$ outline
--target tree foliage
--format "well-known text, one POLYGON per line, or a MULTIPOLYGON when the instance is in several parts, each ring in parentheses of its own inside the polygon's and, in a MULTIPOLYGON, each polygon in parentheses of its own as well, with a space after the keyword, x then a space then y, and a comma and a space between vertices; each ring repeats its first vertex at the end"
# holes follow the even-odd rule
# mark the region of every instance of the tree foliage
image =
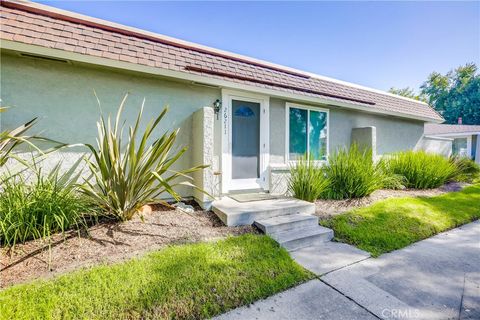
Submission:
POLYGON ((480 124, 480 76, 478 73, 478 67, 473 63, 468 63, 457 68, 444 75, 437 72, 431 73, 427 80, 421 87, 421 92, 428 97, 428 103, 441 113, 448 123, 457 123, 459 117, 461 117, 464 124, 480 124))
POLYGON ((421 101, 426 102, 442 115, 448 124, 456 124, 461 116, 463 124, 473 124, 480 125, 480 75, 478 72, 478 67, 473 63, 468 63, 450 71, 444 75, 437 72, 432 72, 424 83, 420 86, 420 94, 410 87, 402 88, 390 88, 389 92, 395 94, 421 101))
POLYGON ((420 101, 427 102, 427 98, 422 94, 417 94, 414 89, 409 87, 403 88, 399 88, 391 87, 388 92, 398 95, 416 100, 420 101))

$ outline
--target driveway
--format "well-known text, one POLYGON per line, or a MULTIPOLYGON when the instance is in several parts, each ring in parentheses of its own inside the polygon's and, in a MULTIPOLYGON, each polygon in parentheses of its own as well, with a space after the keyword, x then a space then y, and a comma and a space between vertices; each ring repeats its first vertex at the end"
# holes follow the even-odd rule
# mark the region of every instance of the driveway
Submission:
MULTIPOLYGON (((333 242, 325 251, 325 255, 318 254, 314 257, 307 252, 314 252, 311 247, 303 253, 292 253, 298 262, 317 274, 319 278, 306 283, 246 307, 238 308, 217 318, 222 319, 371 319, 480 319, 480 220, 419 242, 408 247, 382 256, 376 259, 366 258, 352 248, 352 252, 347 252, 344 244, 338 244, 343 253, 337 257, 345 265, 339 268, 332 250, 333 242), (356 260, 350 262, 346 257, 356 260)), ((323 249, 318 247, 316 253, 323 249)))

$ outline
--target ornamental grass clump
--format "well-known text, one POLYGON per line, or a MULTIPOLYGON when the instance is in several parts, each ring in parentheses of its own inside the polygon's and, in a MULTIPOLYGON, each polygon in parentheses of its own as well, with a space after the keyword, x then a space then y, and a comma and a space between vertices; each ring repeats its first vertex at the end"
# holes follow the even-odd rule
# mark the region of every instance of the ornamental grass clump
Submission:
MULTIPOLYGON (((37 117, 13 129, 9 129, 0 131, 0 169, 2 173, 0 177, 0 187, 6 180, 14 178, 18 174, 26 170, 32 164, 18 155, 18 149, 23 148, 24 152, 28 150, 36 153, 36 159, 32 159, 34 162, 50 153, 66 146, 65 144, 40 136, 26 134, 33 128, 37 121, 37 117), (46 149, 41 149, 35 145, 38 142, 42 142, 53 143, 53 146, 46 149), (4 170, 3 169, 10 162, 20 164, 15 169, 11 168, 4 170)), ((0 113, 7 111, 8 107, 0 107, 0 113)))
POLYGON ((384 159, 384 164, 387 171, 391 174, 399 175, 404 177, 404 183, 407 188, 420 189, 427 189, 440 187, 457 174, 457 168, 455 164, 442 156, 421 151, 406 151, 393 154, 384 159))
POLYGON ((78 192, 77 181, 81 172, 75 172, 80 160, 72 168, 65 172, 61 173, 61 164, 59 163, 49 172, 45 173, 35 165, 31 166, 28 172, 33 172, 33 176, 27 177, 25 172, 9 179, 5 179, 1 187, 0 206, 0 245, 12 247, 19 243, 34 239, 49 239, 52 234, 88 226, 87 223, 93 216, 94 209, 88 200, 78 192))
POLYGON ((181 170, 176 170, 172 167, 175 163, 185 152, 188 148, 184 147, 178 151, 174 151, 174 145, 179 129, 158 135, 159 125, 169 108, 164 109, 158 116, 150 121, 142 133, 140 126, 145 100, 143 102, 134 125, 129 127, 126 142, 124 138, 124 124, 120 124, 123 109, 128 95, 125 95, 117 113, 114 123, 102 115, 97 124, 98 129, 97 146, 86 144, 92 155, 86 160, 92 176, 82 187, 82 192, 90 198, 105 214, 123 221, 128 220, 144 205, 155 203, 167 203, 159 197, 163 194, 168 194, 176 200, 181 198, 174 188, 181 185, 197 188, 192 182, 190 174, 207 167, 203 165, 181 170))
POLYGON ((322 167, 313 160, 303 157, 290 167, 290 176, 288 188, 290 193, 295 197, 307 201, 312 202, 319 198, 321 194, 325 191, 329 184, 322 167))
POLYGON ((329 186, 322 195, 322 198, 335 199, 347 199, 364 197, 369 195, 376 190, 382 188, 386 178, 384 173, 379 166, 373 161, 371 149, 362 151, 354 144, 348 149, 340 149, 330 156, 328 160, 328 164, 325 168, 325 172, 326 176, 329 181, 329 186))
POLYGON ((456 171, 453 177, 453 180, 461 182, 466 182, 470 183, 475 181, 480 178, 480 166, 471 159, 467 157, 452 156, 448 159, 455 165, 456 171))

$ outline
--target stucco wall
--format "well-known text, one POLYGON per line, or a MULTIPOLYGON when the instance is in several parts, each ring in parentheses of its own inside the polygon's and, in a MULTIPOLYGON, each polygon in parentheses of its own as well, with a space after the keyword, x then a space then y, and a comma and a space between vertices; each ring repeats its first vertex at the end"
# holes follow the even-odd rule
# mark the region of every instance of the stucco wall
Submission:
POLYGON ((438 137, 428 136, 424 136, 419 142, 414 149, 417 150, 421 150, 425 151, 429 153, 435 153, 443 156, 448 157, 452 154, 452 145, 453 139, 449 138, 438 137))
MULTIPOLYGON (((132 121, 136 117, 143 99, 146 99, 143 117, 143 125, 162 111, 165 105, 170 105, 170 110, 162 122, 157 137, 166 130, 180 128, 177 144, 190 146, 192 142, 192 114, 202 107, 211 106, 213 101, 221 97, 220 89, 211 88, 164 80, 156 77, 150 77, 135 73, 118 72, 112 69, 94 68, 90 66, 40 60, 2 53, 1 60, 1 94, 2 104, 13 108, 2 115, 0 120, 1 128, 12 128, 37 116, 41 118, 34 130, 47 137, 68 143, 95 143, 96 131, 96 122, 99 117, 99 108, 92 90, 95 90, 101 102, 103 114, 115 113, 125 93, 129 91, 129 97, 125 106, 124 117, 132 121)), ((192 165, 191 155, 188 151, 177 164, 186 167, 192 165)), ((189 190, 184 196, 191 195, 189 190)), ((82 152, 76 148, 73 152, 82 152)))
POLYGON ((194 172, 193 176, 196 186, 200 188, 208 194, 208 195, 197 189, 194 190, 193 195, 202 208, 209 209, 213 200, 209 195, 214 197, 219 195, 219 181, 217 181, 218 176, 214 174, 214 169, 212 165, 214 154, 214 113, 213 109, 209 107, 205 107, 193 113, 192 150, 193 165, 197 166, 207 164, 211 165, 203 170, 194 172))
POLYGON ((372 158, 375 159, 376 157, 376 149, 377 151, 376 142, 377 137, 376 132, 376 127, 370 126, 371 127, 352 128, 351 139, 351 143, 358 146, 360 150, 370 150, 372 153, 372 158))
MULTIPOLYGON (((423 122, 365 113, 350 110, 321 106, 321 107, 330 109, 329 130, 330 153, 338 148, 351 145, 352 128, 357 128, 373 126, 376 128, 376 139, 377 155, 381 155, 397 151, 404 150, 413 149, 421 139, 423 134, 423 122)), ((279 99, 270 99, 270 149, 271 153, 270 160, 270 164, 278 164, 285 163, 285 105, 287 101, 279 99)))
MULTIPOLYGON (((192 128, 198 131, 206 130, 201 120, 194 124, 193 114, 204 107, 210 107, 215 100, 222 98, 220 89, 166 80, 156 77, 79 64, 45 61, 4 53, 1 57, 1 94, 2 104, 14 107, 9 112, 2 114, 0 121, 2 128, 12 128, 36 116, 41 118, 35 130, 50 138, 69 143, 95 143, 96 131, 96 122, 99 116, 99 109, 93 92, 94 88, 102 104, 102 109, 105 114, 114 113, 125 93, 130 92, 123 117, 132 120, 136 116, 143 98, 146 98, 143 124, 158 114, 166 104, 170 105, 170 111, 163 121, 159 135, 164 131, 180 127, 180 133, 177 141, 179 145, 193 146, 197 134, 192 128)), ((419 142, 423 133, 423 122, 376 115, 330 107, 330 110, 329 129, 330 153, 337 148, 351 145, 352 128, 375 126, 377 139, 377 155, 414 148, 419 142)), ((278 185, 282 190, 284 182, 281 176, 289 169, 285 164, 285 111, 286 99, 270 98, 270 164, 278 167, 272 171, 272 177, 278 173, 278 179, 272 179, 271 186, 278 185)), ((208 119, 213 117, 214 137, 211 170, 218 171, 221 151, 221 130, 219 117, 209 112, 208 119)), ((186 168, 198 163, 201 157, 200 150, 195 157, 189 150, 177 165, 186 168)), ((54 159, 65 158, 67 162, 71 162, 83 151, 76 149, 58 155, 54 159)), ((185 196, 192 196, 192 190, 186 190, 181 193, 185 196)))
POLYGON ((330 114, 330 152, 340 147, 349 146, 351 142, 351 129, 359 127, 375 126, 376 130, 376 155, 382 155, 398 151, 412 149, 414 148, 423 135, 423 122, 383 116, 346 110, 335 109, 331 109, 330 114))

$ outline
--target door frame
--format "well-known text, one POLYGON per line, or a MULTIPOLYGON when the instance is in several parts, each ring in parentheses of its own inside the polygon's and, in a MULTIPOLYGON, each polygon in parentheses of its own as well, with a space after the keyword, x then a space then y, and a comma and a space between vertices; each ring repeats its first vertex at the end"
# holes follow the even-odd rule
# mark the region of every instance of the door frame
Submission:
POLYGON ((269 186, 268 164, 269 162, 269 96, 260 95, 247 92, 237 91, 226 89, 222 89, 222 104, 221 131, 222 151, 221 168, 222 174, 221 189, 223 194, 236 190, 261 189, 268 190, 269 186), (232 179, 232 118, 231 114, 232 106, 232 100, 237 100, 260 103, 260 134, 259 167, 260 177, 257 179, 232 179))

